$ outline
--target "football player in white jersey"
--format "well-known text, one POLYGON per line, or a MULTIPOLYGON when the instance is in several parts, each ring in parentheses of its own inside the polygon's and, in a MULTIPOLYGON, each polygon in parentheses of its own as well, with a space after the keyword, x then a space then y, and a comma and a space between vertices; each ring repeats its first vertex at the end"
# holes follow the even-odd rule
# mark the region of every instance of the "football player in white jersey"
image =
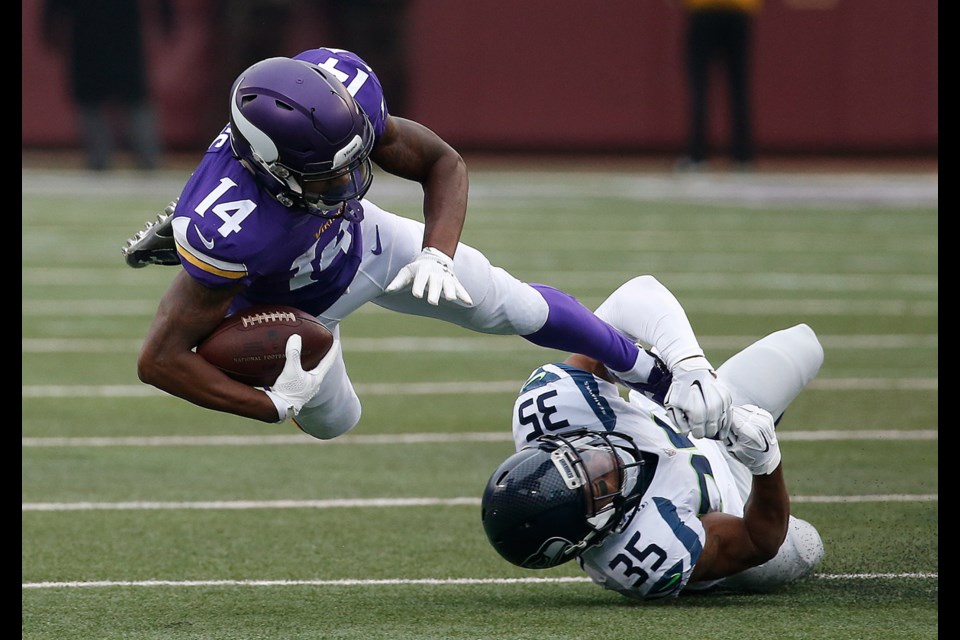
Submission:
POLYGON ((731 397, 709 370, 685 366, 669 373, 655 369, 656 360, 568 294, 548 285, 523 282, 491 263, 479 250, 459 242, 467 210, 468 175, 462 157, 434 132, 417 122, 391 115, 377 74, 356 54, 336 48, 307 49, 293 58, 277 57, 256 62, 236 79, 229 97, 229 122, 213 140, 168 213, 129 240, 123 251, 129 265, 166 264, 182 267, 161 300, 137 361, 139 380, 203 407, 268 422, 293 419, 303 431, 321 439, 335 438, 357 425, 362 409, 340 351, 339 323, 368 302, 393 311, 444 320, 482 333, 519 336, 539 346, 594 356, 625 382, 649 389, 668 382, 677 388, 667 399, 680 418, 707 432, 717 432, 731 397), (256 388, 234 381, 197 355, 193 349, 229 314, 254 304, 280 304, 296 307, 317 317, 337 338, 327 360, 308 372, 299 367, 299 335, 287 345, 287 366, 270 388, 256 388), (422 185, 424 222, 392 214, 367 199, 375 164, 385 171, 422 185), (687 393, 695 381, 704 394, 687 393))
MULTIPOLYGON (((637 599, 672 597, 684 590, 718 589, 769 591, 811 573, 823 556, 822 540, 812 524, 792 516, 775 427, 788 405, 817 374, 823 359, 822 347, 810 326, 799 324, 771 334, 745 348, 715 370, 732 394, 733 405, 724 417, 723 439, 706 438, 682 428, 658 396, 629 390, 624 398, 614 378, 599 361, 576 353, 562 363, 542 365, 526 381, 513 408, 513 432, 516 450, 491 476, 482 499, 482 523, 491 545, 510 563, 532 569, 552 567, 574 559, 596 584, 637 599)), ((595 313, 660 356, 672 371, 686 359, 703 366, 704 354, 683 309, 672 293, 651 276, 640 276, 619 287, 595 313)))

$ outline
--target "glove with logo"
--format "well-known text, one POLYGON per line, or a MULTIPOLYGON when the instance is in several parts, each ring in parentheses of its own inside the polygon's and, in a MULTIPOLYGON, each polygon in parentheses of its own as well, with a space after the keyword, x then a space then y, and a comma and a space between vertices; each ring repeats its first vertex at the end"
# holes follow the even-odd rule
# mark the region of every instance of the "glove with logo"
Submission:
POLYGON ((472 305, 472 299, 455 274, 453 268, 453 259, 437 249, 428 246, 410 263, 402 268, 396 277, 385 289, 385 293, 392 293, 412 284, 411 292, 414 297, 421 298, 426 294, 428 302, 432 305, 438 305, 441 294, 446 301, 459 301, 467 305, 472 305))
POLYGON ((288 338, 285 349, 286 361, 283 369, 272 387, 264 390, 274 403, 277 408, 279 418, 277 422, 284 422, 288 417, 297 415, 305 404, 315 396, 319 389, 325 376, 337 359, 340 349, 340 341, 335 339, 328 352, 313 370, 303 370, 300 360, 302 341, 301 335, 295 334, 288 338))
POLYGON ((774 419, 770 413, 756 405, 731 406, 728 420, 730 424, 729 433, 724 443, 729 452, 749 469, 753 475, 767 475, 773 472, 781 462, 781 454, 775 430, 774 419))
POLYGON ((731 393, 718 378, 710 363, 702 355, 682 360, 675 365, 671 373, 673 378, 664 398, 664 405, 677 427, 684 433, 688 433, 695 437, 721 440, 725 438, 729 429, 726 414, 732 402, 731 393))

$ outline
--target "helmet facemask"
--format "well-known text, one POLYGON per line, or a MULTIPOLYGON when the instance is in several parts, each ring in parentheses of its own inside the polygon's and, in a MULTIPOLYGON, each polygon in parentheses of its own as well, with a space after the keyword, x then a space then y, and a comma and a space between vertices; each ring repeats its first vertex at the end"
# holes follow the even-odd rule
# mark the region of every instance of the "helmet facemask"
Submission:
POLYGON ((358 206, 359 199, 363 199, 373 180, 372 164, 368 156, 363 158, 334 173, 304 175, 299 182, 304 205, 311 213, 327 217, 328 212, 341 212, 349 219, 349 211, 358 206))
MULTIPOLYGON (((630 436, 617 433, 579 431, 562 436, 546 435, 539 438, 534 442, 551 443, 556 447, 551 453, 551 457, 570 489, 580 491, 583 495, 585 521, 592 531, 577 545, 581 550, 599 541, 595 538, 606 534, 624 519, 630 490, 636 486, 635 472, 630 470, 644 463, 630 436), (564 475, 565 468, 572 468, 576 474, 576 479, 564 475), (613 438, 620 439, 624 444, 614 444, 613 438)), ((640 500, 632 500, 629 505, 635 510, 640 500)))
POLYGON ((581 430, 563 435, 543 435, 505 461, 490 479, 483 497, 483 524, 489 540, 499 554, 515 565, 527 568, 548 568, 567 562, 628 522, 639 506, 647 482, 639 482, 645 460, 630 438, 624 434, 581 430))

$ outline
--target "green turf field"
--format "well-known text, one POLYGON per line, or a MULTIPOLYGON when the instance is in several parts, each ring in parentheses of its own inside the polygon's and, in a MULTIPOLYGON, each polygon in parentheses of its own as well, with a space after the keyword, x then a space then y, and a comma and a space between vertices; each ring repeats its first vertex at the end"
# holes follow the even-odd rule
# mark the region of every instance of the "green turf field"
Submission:
MULTIPOLYGON (((325 444, 301 436, 291 424, 267 425, 195 407, 138 383, 134 364, 141 339, 174 268, 126 268, 119 250, 125 239, 176 196, 187 173, 93 175, 63 171, 22 171, 22 639, 117 639, 556 639, 930 639, 938 637, 938 185, 937 174, 758 173, 678 176, 626 171, 599 173, 485 167, 472 173, 470 212, 463 239, 524 280, 560 286, 593 307, 627 278, 653 273, 680 298, 714 365, 767 332, 805 321, 818 333, 826 351, 820 375, 793 404, 778 428, 795 513, 819 526, 827 554, 814 576, 773 595, 686 595, 672 602, 635 603, 591 584, 571 564, 545 571, 523 571, 502 561, 488 545, 479 521, 479 498, 489 474, 510 451, 509 416, 516 390, 533 368, 562 354, 535 348, 519 338, 483 336, 435 321, 364 308, 341 325, 345 358, 364 405, 364 417, 353 433, 325 444)), ((390 210, 419 218, 419 189, 380 175, 369 196, 390 210)))

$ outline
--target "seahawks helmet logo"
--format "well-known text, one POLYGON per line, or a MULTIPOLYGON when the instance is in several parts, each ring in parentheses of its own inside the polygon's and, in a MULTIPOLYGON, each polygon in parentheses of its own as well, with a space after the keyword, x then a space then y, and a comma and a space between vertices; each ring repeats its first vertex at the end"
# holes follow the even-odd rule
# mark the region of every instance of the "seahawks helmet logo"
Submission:
POLYGON ((574 546, 571 541, 563 538, 555 537, 549 539, 542 544, 538 551, 527 558, 522 564, 523 567, 533 569, 544 569, 556 566, 566 561, 570 551, 574 546))

